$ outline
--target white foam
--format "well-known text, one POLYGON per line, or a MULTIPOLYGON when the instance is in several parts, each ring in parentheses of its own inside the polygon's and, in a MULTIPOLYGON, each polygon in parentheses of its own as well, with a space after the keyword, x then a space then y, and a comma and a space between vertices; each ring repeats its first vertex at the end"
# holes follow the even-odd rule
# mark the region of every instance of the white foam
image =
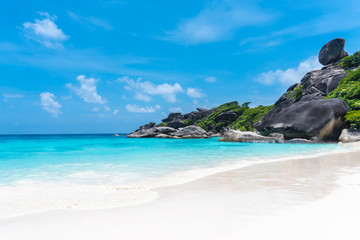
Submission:
POLYGON ((138 186, 132 186, 90 185, 73 184, 62 182, 49 182, 23 181, 21 185, 12 185, 0 187, 0 196, 7 196, 0 199, 0 218, 12 217, 20 215, 35 213, 51 210, 60 209, 100 209, 120 207, 135 205, 148 202, 158 197, 157 193, 148 189, 138 186))

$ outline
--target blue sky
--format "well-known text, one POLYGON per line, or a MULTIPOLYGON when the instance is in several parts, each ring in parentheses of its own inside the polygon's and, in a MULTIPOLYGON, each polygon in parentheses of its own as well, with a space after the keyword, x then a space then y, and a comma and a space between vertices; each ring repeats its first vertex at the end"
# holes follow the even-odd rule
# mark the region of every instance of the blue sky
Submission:
POLYGON ((18 1, 2 0, 0 6, 0 134, 39 133, 89 133, 128 132, 136 129, 139 125, 152 121, 158 122, 171 111, 189 112, 198 107, 210 108, 229 101, 252 102, 252 106, 272 104, 293 82, 298 82, 307 71, 321 67, 316 57, 323 44, 336 37, 346 38, 346 49, 350 54, 360 49, 360 37, 359 4, 354 0, 344 2, 331 0, 325 1, 286 0, 260 1, 186 1, 159 1, 129 1, 123 0, 73 1, 18 1))

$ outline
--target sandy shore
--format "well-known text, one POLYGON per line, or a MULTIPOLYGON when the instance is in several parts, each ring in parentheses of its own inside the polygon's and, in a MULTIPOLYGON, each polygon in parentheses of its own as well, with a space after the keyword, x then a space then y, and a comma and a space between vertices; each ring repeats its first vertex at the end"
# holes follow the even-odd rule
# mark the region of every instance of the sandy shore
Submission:
POLYGON ((360 211, 360 153, 347 153, 321 157, 260 164, 213 175, 182 185, 158 189, 159 198, 149 203, 136 206, 103 210, 59 210, 0 220, 0 238, 9 240, 16 239, 109 239, 243 239, 358 239, 360 235, 359 221, 360 211))

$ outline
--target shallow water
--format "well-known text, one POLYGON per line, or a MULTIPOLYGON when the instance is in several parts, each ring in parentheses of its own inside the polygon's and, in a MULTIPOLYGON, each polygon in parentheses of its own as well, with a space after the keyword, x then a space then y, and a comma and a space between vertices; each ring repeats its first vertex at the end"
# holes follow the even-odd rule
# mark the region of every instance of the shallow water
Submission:
POLYGON ((0 186, 17 184, 27 180, 38 181, 62 181, 81 184, 99 184, 130 183, 151 178, 162 177, 187 170, 200 169, 238 163, 242 161, 255 161, 294 156, 305 156, 317 154, 323 154, 340 151, 344 151, 344 148, 336 144, 276 144, 219 142, 218 138, 202 139, 181 139, 177 140, 169 139, 137 139, 120 136, 116 137, 111 134, 105 135, 22 135, 0 136, 0 186))

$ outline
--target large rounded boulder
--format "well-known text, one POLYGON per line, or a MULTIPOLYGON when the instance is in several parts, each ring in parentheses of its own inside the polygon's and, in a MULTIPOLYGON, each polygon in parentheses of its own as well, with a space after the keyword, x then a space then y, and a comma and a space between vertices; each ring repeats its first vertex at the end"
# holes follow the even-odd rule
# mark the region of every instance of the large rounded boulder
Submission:
POLYGON ((318 141, 327 141, 332 140, 336 141, 339 137, 344 124, 344 117, 348 111, 347 103, 339 99, 320 99, 322 100, 304 101, 296 102, 288 107, 281 109, 277 109, 275 108, 271 111, 257 124, 256 128, 264 135, 268 135, 275 132, 284 134, 285 139, 302 138, 309 139, 314 138, 318 141))
POLYGON ((348 55, 348 53, 344 50, 345 40, 346 39, 340 38, 336 38, 325 44, 321 49, 318 56, 320 64, 327 65, 340 59, 348 55))

